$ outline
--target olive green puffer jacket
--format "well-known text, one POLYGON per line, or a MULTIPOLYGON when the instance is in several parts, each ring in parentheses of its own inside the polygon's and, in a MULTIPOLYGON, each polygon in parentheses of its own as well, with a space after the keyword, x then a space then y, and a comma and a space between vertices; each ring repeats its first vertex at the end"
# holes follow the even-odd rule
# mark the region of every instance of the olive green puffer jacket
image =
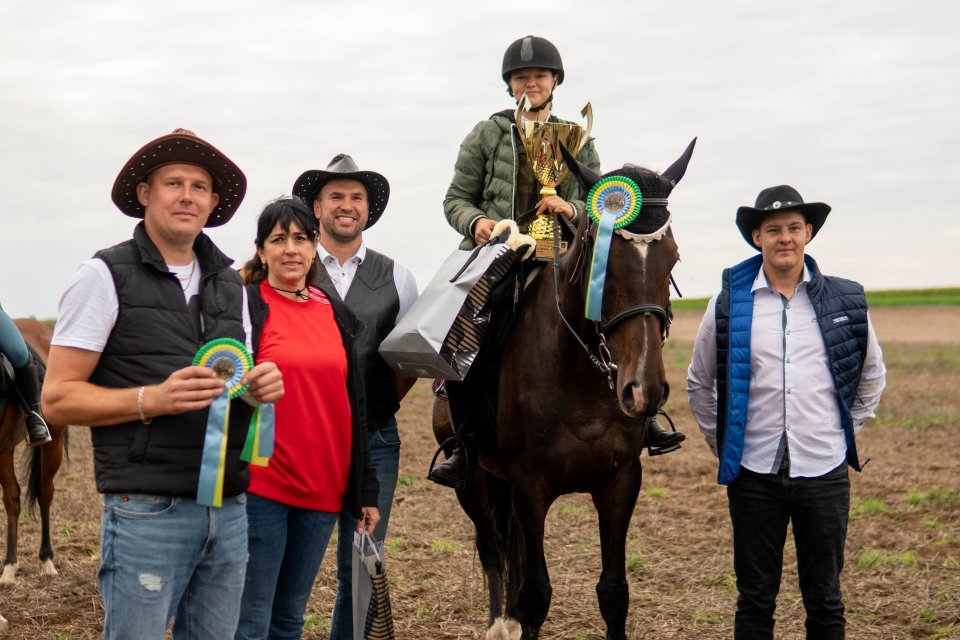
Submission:
MULTIPOLYGON (((496 221, 513 218, 515 186, 517 172, 516 125, 511 111, 500 112, 477 124, 461 144, 451 183, 444 200, 444 213, 450 225, 464 237, 459 249, 472 249, 475 245, 469 226, 481 215, 496 221)), ((585 195, 575 177, 568 174, 557 188, 559 196, 573 205, 579 217, 585 210, 585 195)), ((601 165, 591 137, 577 155, 579 161, 599 173, 601 165)))

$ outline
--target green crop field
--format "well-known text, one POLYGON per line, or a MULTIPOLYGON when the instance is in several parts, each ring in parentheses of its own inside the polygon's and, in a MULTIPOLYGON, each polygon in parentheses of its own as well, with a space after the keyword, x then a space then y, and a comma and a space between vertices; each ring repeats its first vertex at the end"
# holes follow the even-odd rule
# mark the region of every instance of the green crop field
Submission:
MULTIPOLYGON (((890 306, 929 305, 960 305, 960 286, 950 288, 914 289, 899 289, 868 291, 866 293, 868 304, 873 307, 890 306)), ((709 298, 672 299, 673 307, 677 309, 705 309, 709 298)))

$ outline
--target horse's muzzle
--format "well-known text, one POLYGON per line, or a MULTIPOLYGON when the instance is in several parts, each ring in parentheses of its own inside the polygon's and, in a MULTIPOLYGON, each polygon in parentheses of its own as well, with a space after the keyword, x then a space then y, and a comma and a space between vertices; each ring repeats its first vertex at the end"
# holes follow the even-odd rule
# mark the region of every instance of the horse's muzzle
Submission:
POLYGON ((650 417, 656 414, 666 401, 669 394, 669 384, 665 383, 661 385, 642 385, 631 382, 622 387, 619 397, 621 410, 626 414, 632 417, 650 417))

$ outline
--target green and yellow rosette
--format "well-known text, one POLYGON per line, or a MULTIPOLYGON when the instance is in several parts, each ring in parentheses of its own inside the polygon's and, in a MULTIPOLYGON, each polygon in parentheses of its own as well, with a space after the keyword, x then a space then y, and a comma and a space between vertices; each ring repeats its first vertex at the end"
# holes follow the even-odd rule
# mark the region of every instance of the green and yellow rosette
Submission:
POLYGON ((592 221, 598 225, 598 229, 591 263, 586 300, 585 316, 590 320, 601 321, 602 300, 610 245, 614 231, 629 225, 638 217, 642 203, 642 194, 637 184, 632 180, 623 176, 611 176, 596 183, 587 195, 587 210, 592 221))
MULTIPOLYGON (((230 401, 243 395, 247 388, 242 382, 244 377, 253 367, 253 358, 241 342, 228 338, 219 338, 204 344, 194 358, 193 365, 210 368, 224 383, 224 393, 214 400, 209 409, 198 484, 197 503, 207 506, 221 507, 222 499, 229 424, 230 401)), ((273 405, 256 403, 241 459, 260 466, 266 466, 273 449, 273 405)))

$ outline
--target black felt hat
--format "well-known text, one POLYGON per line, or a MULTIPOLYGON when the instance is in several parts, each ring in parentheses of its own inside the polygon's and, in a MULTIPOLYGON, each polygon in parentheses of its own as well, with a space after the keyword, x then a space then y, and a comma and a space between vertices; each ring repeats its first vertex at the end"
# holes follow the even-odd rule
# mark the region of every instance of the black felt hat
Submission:
POLYGON ((137 196, 137 185, 146 180, 151 172, 164 165, 178 163, 197 165, 207 170, 213 179, 213 191, 219 195, 218 205, 211 212, 205 227, 214 227, 224 224, 233 216, 243 199, 246 189, 246 178, 237 165, 217 149, 188 130, 178 128, 171 133, 149 142, 128 160, 116 178, 112 191, 113 202, 126 215, 137 218, 144 218, 145 211, 137 196))
POLYGON ((769 214, 784 211, 797 211, 804 215, 806 222, 812 226, 811 239, 816 235, 831 210, 830 206, 822 202, 805 203, 800 195, 793 187, 786 185, 781 185, 762 190, 758 196, 754 207, 741 206, 737 211, 736 223, 744 239, 754 250, 760 250, 753 242, 752 231, 759 227, 764 217, 769 214))
POLYGON ((311 207, 322 187, 330 181, 336 179, 354 179, 359 181, 366 187, 369 205, 368 220, 365 228, 371 228, 384 212, 389 198, 390 189, 389 184, 385 177, 378 173, 370 171, 361 171, 351 157, 346 154, 337 154, 324 170, 308 170, 298 177, 293 187, 293 195, 299 197, 311 207))

